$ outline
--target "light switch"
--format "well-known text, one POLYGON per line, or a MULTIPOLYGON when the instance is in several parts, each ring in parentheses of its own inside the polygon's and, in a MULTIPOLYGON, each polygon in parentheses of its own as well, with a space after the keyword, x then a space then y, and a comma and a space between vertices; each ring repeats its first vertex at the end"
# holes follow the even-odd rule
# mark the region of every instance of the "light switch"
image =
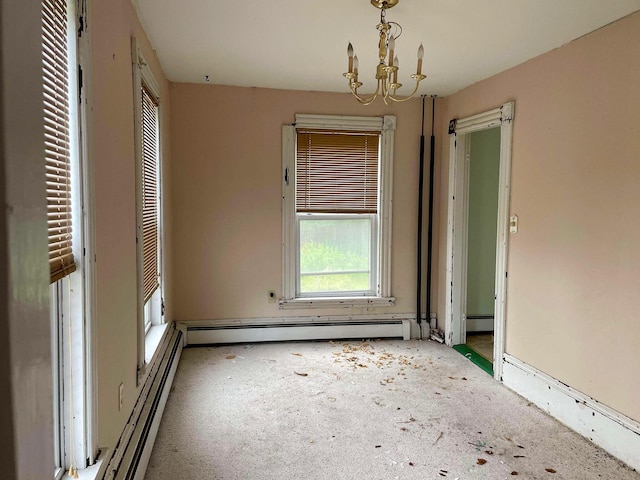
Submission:
POLYGON ((518 216, 513 214, 510 218, 510 224, 509 222, 510 229, 510 233, 514 234, 518 232, 518 216))

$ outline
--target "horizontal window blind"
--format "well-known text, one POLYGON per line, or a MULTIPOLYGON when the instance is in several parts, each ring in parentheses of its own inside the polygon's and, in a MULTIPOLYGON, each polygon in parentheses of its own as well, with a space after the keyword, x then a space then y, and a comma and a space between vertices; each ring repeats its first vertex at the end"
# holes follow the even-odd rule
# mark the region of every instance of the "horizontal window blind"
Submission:
POLYGON ((144 303, 148 300, 159 286, 159 270, 158 239, 159 235, 158 210, 158 160, 159 156, 158 147, 158 102, 147 86, 143 82, 142 87, 142 187, 143 202, 142 206, 143 282, 144 303))
POLYGON ((378 182, 379 142, 380 132, 309 130, 299 129, 297 133, 296 174, 296 212, 303 213, 376 213, 378 205, 378 182))
POLYGON ((72 249, 71 163, 69 105, 69 74, 67 36, 67 19, 66 2, 62 0, 43 0, 43 70, 46 183, 48 214, 48 233, 50 276, 52 283, 76 270, 72 249))

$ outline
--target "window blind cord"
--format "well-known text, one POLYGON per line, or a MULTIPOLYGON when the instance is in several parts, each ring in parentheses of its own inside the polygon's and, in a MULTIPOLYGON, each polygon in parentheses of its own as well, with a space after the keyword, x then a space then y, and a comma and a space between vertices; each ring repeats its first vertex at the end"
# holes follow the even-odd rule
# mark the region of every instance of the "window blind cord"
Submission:
MULTIPOLYGON (((70 417, 69 434, 69 459, 70 465, 68 473, 68 476, 78 479, 79 477, 76 466, 77 464, 75 450, 75 432, 73 392, 73 369, 71 368, 69 372, 69 419, 70 417)), ((68 296, 67 298, 68 308, 68 330, 69 352, 69 361, 71 361, 73 352, 72 341, 72 328, 71 305, 71 287, 70 276, 66 276, 68 296)))

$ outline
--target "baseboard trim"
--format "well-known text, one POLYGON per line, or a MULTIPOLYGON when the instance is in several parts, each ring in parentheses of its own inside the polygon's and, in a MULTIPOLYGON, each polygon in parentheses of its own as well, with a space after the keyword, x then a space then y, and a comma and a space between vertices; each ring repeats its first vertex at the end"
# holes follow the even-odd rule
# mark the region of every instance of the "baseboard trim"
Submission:
POLYGON ((466 322, 466 332, 494 332, 494 317, 467 317, 466 322))
POLYGON ((502 379, 505 385, 560 421, 633 468, 640 471, 640 423, 616 411, 581 392, 570 387, 541 371, 510 355, 505 354, 502 379))
POLYGON ((191 345, 253 342, 343 339, 354 338, 362 339, 371 338, 396 338, 409 339, 412 316, 386 315, 353 315, 351 316, 327 316, 241 319, 179 322, 178 328, 186 332, 186 344, 191 345))
POLYGON ((110 459, 104 475, 104 480, 140 480, 144 477, 158 429, 179 361, 183 346, 183 332, 171 326, 165 333, 165 338, 161 343, 162 352, 150 367, 149 373, 139 395, 137 402, 110 459))

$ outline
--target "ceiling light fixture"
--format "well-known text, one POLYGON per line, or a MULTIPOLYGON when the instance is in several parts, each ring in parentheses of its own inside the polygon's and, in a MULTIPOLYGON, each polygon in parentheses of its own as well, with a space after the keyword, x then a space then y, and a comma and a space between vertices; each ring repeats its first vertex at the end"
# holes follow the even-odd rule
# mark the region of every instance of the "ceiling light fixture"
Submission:
POLYGON ((387 22, 386 17, 386 10, 396 5, 399 0, 371 0, 371 4, 381 10, 380 22, 376 27, 379 31, 379 42, 378 46, 379 56, 379 63, 376 69, 375 77, 377 81, 376 91, 369 97, 365 98, 358 94, 358 88, 363 85, 358 79, 358 57, 354 55, 354 51, 350 42, 348 46, 348 72, 342 74, 348 79, 351 92, 360 103, 367 105, 373 102, 380 94, 385 104, 389 105, 389 100, 396 102, 406 101, 414 96, 418 89, 420 81, 427 77, 421 73, 424 53, 422 43, 418 49, 417 73, 410 75, 416 82, 413 92, 405 98, 396 97, 396 91, 403 85, 397 81, 399 65, 398 58, 395 54, 395 41, 401 36, 402 28, 397 22, 387 22))

